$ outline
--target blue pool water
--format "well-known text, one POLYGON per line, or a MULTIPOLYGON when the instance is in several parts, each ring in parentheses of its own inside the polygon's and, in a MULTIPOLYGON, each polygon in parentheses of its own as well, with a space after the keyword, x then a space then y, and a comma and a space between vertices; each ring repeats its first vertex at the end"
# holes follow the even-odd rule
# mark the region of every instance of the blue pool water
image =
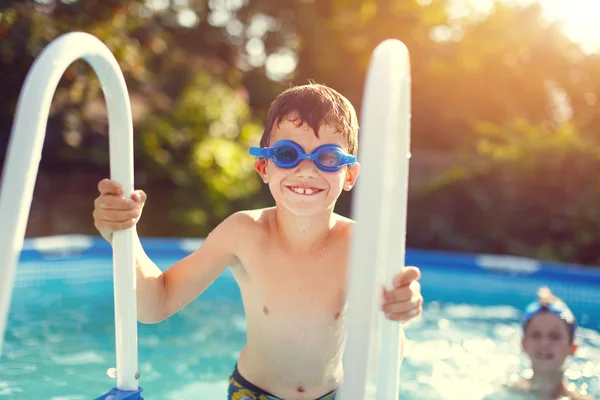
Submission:
MULTIPOLYGON (((401 373, 403 400, 430 399, 481 399, 514 377, 528 374, 526 362, 520 354, 520 310, 531 300, 538 286, 544 283, 571 305, 582 326, 578 336, 580 347, 577 354, 567 362, 566 376, 574 387, 600 398, 600 274, 575 269, 568 272, 530 260, 412 251, 407 254, 407 263, 418 265, 422 271, 422 289, 426 302, 423 318, 407 327, 407 354, 401 373)), ((20 262, 0 368, 0 399, 31 399, 74 400, 94 398, 108 391, 116 383, 105 374, 108 368, 115 366, 112 266, 108 247, 95 239, 81 238, 79 240, 55 241, 28 242, 20 262)), ((245 341, 245 323, 238 289, 230 275, 225 272, 208 291, 178 314, 160 324, 139 326, 139 369, 146 399, 225 399, 226 380, 245 341)), ((146 242, 148 252, 161 268, 167 267, 191 250, 198 242, 150 241, 146 242)))

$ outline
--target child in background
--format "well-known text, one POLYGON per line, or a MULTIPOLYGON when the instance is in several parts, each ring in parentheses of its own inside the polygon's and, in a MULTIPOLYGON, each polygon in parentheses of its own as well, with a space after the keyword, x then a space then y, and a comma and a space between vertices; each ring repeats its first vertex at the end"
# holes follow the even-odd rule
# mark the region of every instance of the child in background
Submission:
POLYGON ((554 296, 549 289, 544 287, 538 290, 538 301, 531 304, 525 309, 523 321, 523 334, 522 345, 523 349, 531 361, 532 377, 518 382, 513 389, 522 392, 534 394, 543 399, 554 399, 593 400, 591 397, 570 391, 564 379, 564 363, 567 357, 574 355, 577 348, 575 340, 575 331, 577 327, 577 322, 572 312, 562 300, 554 296))
MULTIPOLYGON (((334 90, 323 85, 311 84, 285 90, 270 106, 260 147, 249 151, 258 158, 254 168, 269 188, 275 202, 275 207, 235 213, 226 219, 210 233, 199 249, 163 272, 150 260, 137 240, 137 296, 138 318, 142 323, 157 323, 179 311, 204 291, 226 268, 230 268, 240 289, 247 322, 247 344, 242 350, 230 379, 229 400, 312 399, 333 400, 343 377, 342 359, 345 343, 346 288, 351 237, 355 222, 332 212, 342 190, 351 191, 361 170, 356 158, 358 147, 358 125, 355 110, 348 100, 334 90)), ((113 231, 132 227, 138 222, 146 197, 144 191, 135 191, 131 198, 125 198, 123 188, 113 181, 103 180, 98 185, 100 196, 95 200, 94 222, 101 235, 110 243, 113 231)), ((422 314, 422 298, 418 281, 420 274, 418 268, 408 267, 393 282, 394 290, 383 292, 382 311, 390 321, 407 321, 422 314)))

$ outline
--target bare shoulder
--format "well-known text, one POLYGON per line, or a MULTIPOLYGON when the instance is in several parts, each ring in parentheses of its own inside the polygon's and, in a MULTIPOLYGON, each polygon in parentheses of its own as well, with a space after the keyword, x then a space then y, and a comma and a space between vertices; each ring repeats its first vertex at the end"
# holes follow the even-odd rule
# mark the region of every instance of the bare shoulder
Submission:
POLYGON ((352 235, 353 229, 355 225, 355 221, 351 219, 337 214, 333 214, 334 228, 335 235, 334 236, 342 240, 347 242, 348 246, 352 235))
POLYGON ((269 221, 274 213, 274 208, 262 208, 264 209, 259 209, 240 211, 233 214, 228 218, 235 222, 232 222, 246 227, 258 227, 263 226, 269 223, 269 221))
POLYGON ((529 400, 538 399, 538 395, 532 391, 531 383, 529 379, 525 378, 521 378, 515 381, 507 382, 504 386, 504 390, 496 392, 495 395, 491 395, 484 400, 496 400, 494 399, 503 400, 509 399, 512 400, 529 400))
POLYGON ((516 381, 510 385, 511 388, 520 390, 525 391, 529 391, 531 386, 530 383, 531 382, 527 379, 521 379, 516 381))
MULTIPOLYGON (((531 393, 531 384, 529 379, 521 379, 517 381, 508 385, 507 384, 507 389, 511 390, 518 393, 531 393)), ((595 400, 591 396, 585 395, 575 392, 570 391, 566 393, 561 398, 572 400, 595 400)))
POLYGON ((236 212, 225 219, 211 231, 193 257, 216 257, 225 259, 228 266, 239 265, 241 260, 247 252, 250 246, 256 245, 265 235, 260 233, 264 230, 266 223, 268 213, 266 209, 264 210, 249 210, 236 212))
POLYGON ((243 238, 247 239, 252 237, 268 226, 272 209, 268 208, 263 209, 247 210, 234 213, 224 220, 213 232, 218 231, 219 236, 225 235, 231 240, 238 238, 243 238))
POLYGON ((352 229, 355 225, 356 223, 355 221, 351 219, 338 214, 333 214, 333 218, 335 222, 336 227, 339 229, 347 230, 351 233, 352 229))
POLYGON ((516 395, 524 395, 530 392, 531 387, 529 379, 522 378, 503 385, 504 389, 516 395))

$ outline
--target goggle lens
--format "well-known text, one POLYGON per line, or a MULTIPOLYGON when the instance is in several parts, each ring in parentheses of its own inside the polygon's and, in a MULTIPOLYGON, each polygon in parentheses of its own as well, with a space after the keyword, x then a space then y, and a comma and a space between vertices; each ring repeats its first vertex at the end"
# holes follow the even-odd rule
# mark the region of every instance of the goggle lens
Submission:
POLYGON ((274 159, 283 164, 291 164, 297 161, 299 157, 298 151, 293 147, 289 145, 284 145, 280 146, 276 146, 274 149, 273 154, 274 159))
POLYGON ((317 158, 317 162, 324 167, 329 168, 336 168, 340 166, 341 162, 341 155, 339 151, 333 150, 324 150, 319 153, 317 158))

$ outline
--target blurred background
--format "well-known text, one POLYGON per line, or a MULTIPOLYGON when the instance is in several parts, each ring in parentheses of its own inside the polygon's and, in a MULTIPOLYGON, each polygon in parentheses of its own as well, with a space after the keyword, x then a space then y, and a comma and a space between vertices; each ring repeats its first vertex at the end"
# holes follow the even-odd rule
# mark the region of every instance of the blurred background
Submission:
MULTIPOLYGON (((15 108, 24 79, 36 56, 52 40, 65 32, 84 31, 99 37, 116 55, 128 83, 134 116, 136 185, 150 196, 137 231, 144 236, 203 237, 230 212, 273 204, 271 199, 252 168, 254 160, 247 155, 248 146, 258 143, 269 104, 284 88, 311 80, 331 86, 349 98, 359 112, 365 75, 372 50, 382 39, 400 38, 410 49, 412 74, 412 140, 407 246, 414 248, 517 255, 570 263, 600 265, 600 179, 600 23, 600 2, 593 0, 286 0, 60 0, 13 1, 0 1, 0 162, 4 160, 15 108)), ((54 98, 27 231, 27 237, 73 233, 96 234, 91 216, 98 180, 108 176, 108 128, 103 96, 95 75, 85 62, 76 62, 66 71, 54 98)), ((342 196, 337 211, 347 216, 351 213, 351 195, 342 196)))

